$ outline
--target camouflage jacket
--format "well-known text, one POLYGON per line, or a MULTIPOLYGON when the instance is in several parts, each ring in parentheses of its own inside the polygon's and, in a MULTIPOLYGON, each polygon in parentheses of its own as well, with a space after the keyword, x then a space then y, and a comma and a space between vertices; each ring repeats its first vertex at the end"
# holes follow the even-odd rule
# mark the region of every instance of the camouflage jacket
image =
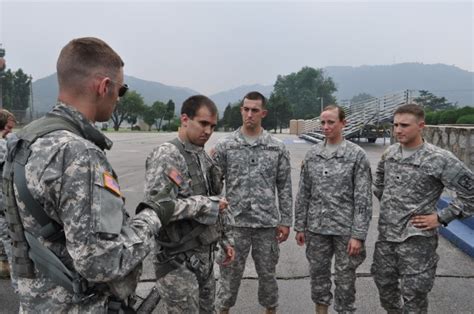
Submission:
POLYGON ((410 218, 415 215, 431 214, 436 212, 436 204, 445 187, 456 192, 457 196, 449 206, 437 213, 444 222, 448 223, 454 219, 470 216, 474 213, 474 180, 473 173, 459 160, 450 152, 426 142, 412 155, 403 159, 400 143, 395 144, 389 147, 383 154, 377 168, 374 186, 374 193, 381 203, 380 207, 379 230, 379 239, 388 241, 401 242, 410 237, 418 235, 425 236, 434 236, 438 230, 423 231, 411 225, 410 218))
MULTIPOLYGON (((24 224, 24 229, 36 237, 59 257, 65 265, 79 273, 91 283, 105 283, 111 288, 98 297, 76 305, 72 303, 72 294, 39 272, 35 279, 19 278, 18 282, 22 309, 28 313, 48 312, 57 313, 87 312, 100 313, 105 311, 105 300, 108 294, 113 293, 121 298, 134 291, 138 278, 136 274, 141 270, 141 263, 154 245, 154 235, 158 233, 161 223, 155 212, 149 209, 143 210, 132 219, 129 218, 124 207, 124 199, 114 172, 103 151, 95 143, 101 143, 106 149, 110 149, 112 142, 99 131, 80 113, 70 106, 60 103, 51 112, 71 121, 82 129, 89 139, 84 138, 65 130, 54 131, 37 140, 31 147, 31 155, 25 167, 27 186, 33 196, 43 207, 47 214, 64 228, 66 242, 49 242, 39 236, 40 226, 26 209, 24 203, 19 199, 16 187, 15 192, 20 215, 24 224)), ((173 219, 183 218, 196 213, 191 210, 174 212, 173 219)))
POLYGON ((234 214, 235 226, 256 228, 269 227, 274 227, 278 225, 291 226, 293 218, 290 155, 284 144, 264 130, 255 143, 251 145, 247 143, 239 129, 216 143, 214 158, 223 170, 225 181, 225 193, 234 214), (276 203, 276 190, 278 194, 278 207, 276 203))
MULTIPOLYGON (((198 211, 203 210, 215 213, 215 216, 203 217, 199 217, 193 218, 198 222, 205 225, 215 225, 220 218, 224 228, 220 244, 224 247, 228 245, 233 246, 233 240, 228 230, 227 226, 233 222, 233 217, 230 209, 226 209, 222 214, 218 215, 219 196, 196 195, 192 195, 190 176, 185 159, 175 145, 171 143, 164 143, 153 150, 151 154, 147 157, 146 163, 145 202, 158 203, 166 199, 174 202, 176 208, 182 211, 198 211)), ((203 148, 193 145, 189 143, 185 143, 185 149, 198 158, 203 172, 206 173, 212 161, 203 148)))
MULTIPOLYGON (((6 157, 7 149, 6 140, 2 138, 0 138, 0 170, 3 170, 3 165, 5 161, 6 157)), ((4 211, 3 193, 2 192, 3 186, 4 185, 0 184, 0 215, 2 215, 4 214, 3 209, 4 211)))
POLYGON ((372 194, 371 190, 372 180, 370 165, 365 151, 356 144, 344 140, 332 155, 326 150, 324 142, 314 145, 307 153, 302 165, 298 192, 295 205, 295 230, 301 232, 307 230, 316 233, 330 235, 349 235, 354 239, 365 240, 372 215, 372 194))

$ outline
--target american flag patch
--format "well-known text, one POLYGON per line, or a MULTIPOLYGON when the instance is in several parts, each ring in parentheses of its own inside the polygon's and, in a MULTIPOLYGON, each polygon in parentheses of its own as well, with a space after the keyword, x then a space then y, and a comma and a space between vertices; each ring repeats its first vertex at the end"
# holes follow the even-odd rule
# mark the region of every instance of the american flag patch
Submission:
POLYGON ((183 184, 184 180, 181 174, 175 167, 171 168, 167 174, 168 178, 172 181, 179 187, 183 184))
POLYGON ((122 196, 121 194, 119 185, 115 178, 114 179, 113 175, 108 172, 104 172, 103 175, 104 183, 104 187, 108 190, 117 195, 120 197, 122 196))

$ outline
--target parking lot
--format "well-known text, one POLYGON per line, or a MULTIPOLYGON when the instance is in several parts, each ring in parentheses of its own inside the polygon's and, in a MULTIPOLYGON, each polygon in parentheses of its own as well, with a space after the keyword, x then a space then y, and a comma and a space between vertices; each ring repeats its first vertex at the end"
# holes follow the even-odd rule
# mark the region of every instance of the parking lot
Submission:
MULTIPOLYGON (((437 276, 434 287, 430 295, 429 313, 474 313, 474 299, 472 295, 474 288, 474 260, 441 237, 438 252, 441 258, 438 265, 437 276)), ((154 147, 173 138, 177 133, 107 133, 115 143, 111 151, 106 154, 118 174, 121 188, 126 198, 127 209, 131 214, 143 195, 145 158, 154 147)), ((308 270, 304 249, 297 246, 292 232, 287 242, 282 245, 279 265, 277 269, 277 275, 279 279, 280 313, 314 313, 314 305, 310 298, 308 270)), ((379 304, 377 291, 369 272, 375 240, 377 235, 376 226, 379 211, 378 202, 374 199, 373 218, 366 244, 368 255, 366 260, 358 270, 356 306, 358 313, 384 313, 379 304)), ((258 305, 256 275, 251 257, 249 258, 236 307, 232 309, 234 313, 260 313, 264 310, 258 305)), ((301 140, 293 135, 276 135, 284 141, 291 153, 292 179, 294 197, 297 190, 301 162, 311 144, 301 140)), ((17 299, 6 280, 0 280, 0 312, 15 312, 17 307, 17 299)), ((154 276, 149 257, 145 263, 144 272, 139 286, 138 295, 145 296, 153 285, 154 276)), ((376 166, 384 147, 379 138, 378 143, 360 143, 368 154, 373 170, 376 166)), ((218 138, 226 134, 218 132, 213 135, 205 149, 210 149, 218 138)), ((160 306, 154 312, 160 313, 160 306)))

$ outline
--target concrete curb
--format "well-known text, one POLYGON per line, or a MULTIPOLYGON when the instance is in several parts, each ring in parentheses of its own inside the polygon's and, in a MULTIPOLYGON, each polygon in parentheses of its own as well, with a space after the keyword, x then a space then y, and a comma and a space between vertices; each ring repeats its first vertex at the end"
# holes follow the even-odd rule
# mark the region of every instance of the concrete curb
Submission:
MULTIPOLYGON (((460 220, 455 220, 449 223, 447 227, 440 226, 439 230, 440 234, 468 255, 474 258, 474 217, 464 219, 460 220)), ((437 209, 439 210, 445 208, 451 202, 451 198, 447 197, 441 197, 437 203, 437 209)))

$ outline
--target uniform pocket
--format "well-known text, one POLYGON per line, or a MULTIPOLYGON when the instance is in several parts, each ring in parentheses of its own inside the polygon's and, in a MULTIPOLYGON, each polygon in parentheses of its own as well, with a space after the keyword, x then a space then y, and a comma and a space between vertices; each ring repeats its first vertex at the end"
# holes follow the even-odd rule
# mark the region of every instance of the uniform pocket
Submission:
POLYGON ((93 195, 94 193, 92 208, 92 214, 94 218, 95 226, 95 232, 106 237, 114 237, 120 234, 124 218, 123 206, 124 204, 122 198, 116 193, 120 193, 117 183, 116 187, 110 187, 109 185, 115 182, 110 182, 110 178, 106 178, 103 173, 96 173, 95 178, 93 195))

